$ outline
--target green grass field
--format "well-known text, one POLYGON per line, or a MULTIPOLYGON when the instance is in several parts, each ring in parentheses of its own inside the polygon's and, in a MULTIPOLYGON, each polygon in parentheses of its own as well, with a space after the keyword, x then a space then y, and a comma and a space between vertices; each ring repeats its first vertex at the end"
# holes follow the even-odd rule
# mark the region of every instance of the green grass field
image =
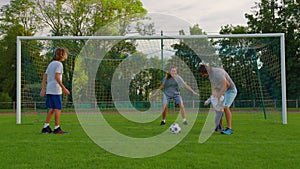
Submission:
MULTIPOLYGON (((205 119, 205 115, 199 114, 195 124, 189 134, 176 146, 170 150, 160 155, 152 157, 136 159, 123 157, 112 154, 104 150, 93 142, 86 134, 79 123, 76 114, 62 114, 62 128, 70 133, 66 135, 56 135, 52 134, 46 135, 40 134, 43 123, 36 115, 26 115, 27 123, 19 125, 15 124, 15 115, 11 114, 10 115, 4 114, 0 115, 1 137, 1 143, 0 168, 6 169, 13 168, 23 169, 30 168, 59 168, 64 169, 71 168, 122 169, 159 169, 168 168, 172 169, 223 168, 249 168, 254 169, 265 168, 299 168, 300 164, 300 114, 296 113, 292 113, 288 114, 288 124, 284 125, 279 122, 265 120, 256 118, 246 113, 233 113, 234 135, 222 135, 216 132, 203 144, 198 143, 199 135, 205 119)), ((163 126, 159 126, 159 119, 147 125, 152 127, 146 129, 139 125, 128 124, 120 115, 114 114, 106 114, 105 116, 111 125, 119 129, 119 131, 129 135, 147 137, 158 133, 168 128, 169 125, 163 126), (127 127, 131 127, 129 131, 127 127)), ((175 114, 168 114, 169 119, 175 118, 175 114)))

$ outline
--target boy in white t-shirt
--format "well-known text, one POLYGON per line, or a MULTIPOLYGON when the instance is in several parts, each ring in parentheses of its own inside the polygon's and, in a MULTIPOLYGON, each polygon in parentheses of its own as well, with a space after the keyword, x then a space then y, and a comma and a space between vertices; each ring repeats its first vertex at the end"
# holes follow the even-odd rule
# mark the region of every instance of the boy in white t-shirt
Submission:
POLYGON ((46 93, 46 106, 50 109, 47 115, 45 123, 43 128, 42 131, 43 134, 48 134, 52 133, 52 130, 49 125, 53 114, 55 115, 55 125, 53 133, 56 134, 66 134, 67 132, 62 131, 60 127, 60 115, 62 107, 62 93, 69 95, 70 93, 68 89, 66 88, 62 82, 63 66, 61 62, 67 59, 67 53, 66 49, 61 48, 57 48, 53 57, 53 59, 49 65, 48 66, 44 75, 43 74, 42 87, 40 94, 41 97, 44 97, 46 93))

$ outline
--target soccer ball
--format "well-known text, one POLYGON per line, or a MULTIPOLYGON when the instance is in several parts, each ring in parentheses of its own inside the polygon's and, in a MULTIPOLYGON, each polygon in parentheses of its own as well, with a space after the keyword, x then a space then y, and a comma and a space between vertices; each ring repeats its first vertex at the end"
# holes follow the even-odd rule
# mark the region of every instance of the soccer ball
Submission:
POLYGON ((175 134, 177 134, 181 132, 181 129, 178 123, 175 123, 171 124, 171 126, 169 128, 170 133, 175 134))

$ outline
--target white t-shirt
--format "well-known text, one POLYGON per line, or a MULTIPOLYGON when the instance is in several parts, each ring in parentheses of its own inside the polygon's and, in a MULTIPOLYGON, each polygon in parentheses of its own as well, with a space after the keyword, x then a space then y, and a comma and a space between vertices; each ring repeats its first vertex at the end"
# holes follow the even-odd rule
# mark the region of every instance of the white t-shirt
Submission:
POLYGON ((62 89, 55 79, 55 75, 56 73, 60 73, 60 80, 62 80, 63 68, 63 64, 61 62, 57 61, 52 61, 48 66, 45 73, 47 74, 47 83, 46 94, 52 94, 57 95, 62 94, 62 89))

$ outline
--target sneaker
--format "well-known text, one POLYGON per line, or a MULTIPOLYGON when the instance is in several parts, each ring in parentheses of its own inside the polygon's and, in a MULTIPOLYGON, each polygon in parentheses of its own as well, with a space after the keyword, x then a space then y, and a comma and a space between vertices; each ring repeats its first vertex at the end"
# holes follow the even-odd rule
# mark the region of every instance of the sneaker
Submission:
POLYGON ((51 128, 49 127, 51 126, 47 126, 47 127, 42 129, 41 133, 44 134, 51 134, 52 132, 51 128))
POLYGON ((222 126, 219 124, 214 130, 214 132, 222 131, 222 126))
POLYGON ((161 121, 160 125, 165 125, 166 124, 165 121, 161 121))
POLYGON ((222 130, 221 133, 222 134, 230 135, 234 133, 233 132, 232 129, 228 128, 226 130, 222 130))
POLYGON ((55 134, 68 134, 68 132, 66 132, 62 131, 60 127, 59 127, 52 132, 55 134))
POLYGON ((183 121, 183 125, 188 125, 188 122, 187 121, 183 121))

